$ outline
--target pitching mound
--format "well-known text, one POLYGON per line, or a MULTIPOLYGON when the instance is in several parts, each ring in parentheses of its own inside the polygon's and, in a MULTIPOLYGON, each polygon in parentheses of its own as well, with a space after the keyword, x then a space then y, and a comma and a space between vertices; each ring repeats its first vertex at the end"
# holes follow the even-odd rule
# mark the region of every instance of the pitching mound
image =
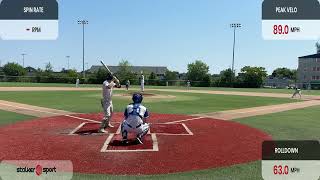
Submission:
POLYGON ((249 162, 260 159, 262 141, 272 139, 269 135, 256 129, 234 122, 205 118, 198 118, 182 115, 153 114, 148 122, 152 122, 150 131, 146 136, 144 140, 144 144, 137 144, 134 140, 130 140, 128 144, 121 143, 120 126, 122 119, 122 113, 116 113, 113 120, 114 128, 107 129, 109 133, 101 134, 97 132, 102 118, 102 114, 86 114, 70 116, 61 116, 45 118, 22 122, 0 128, 0 160, 71 160, 74 168, 74 172, 83 173, 93 173, 122 175, 129 174, 133 175, 150 174, 162 174, 214 168, 249 162))
MULTIPOLYGON (((145 92, 142 93, 144 97, 146 97, 150 99, 150 98, 153 99, 171 98, 176 98, 176 96, 168 95, 157 94, 145 92)), ((118 94, 114 94, 114 96, 121 97, 127 97, 131 98, 134 93, 135 92, 123 92, 125 93, 118 94)))

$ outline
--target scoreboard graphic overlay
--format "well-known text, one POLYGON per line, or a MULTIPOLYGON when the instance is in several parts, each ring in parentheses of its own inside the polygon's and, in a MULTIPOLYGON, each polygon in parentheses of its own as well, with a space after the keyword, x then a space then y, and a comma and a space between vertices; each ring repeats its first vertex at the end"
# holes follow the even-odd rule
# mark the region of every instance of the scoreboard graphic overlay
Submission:
POLYGON ((0 38, 3 40, 54 40, 58 38, 58 2, 55 0, 0 0, 0 38))
POLYGON ((262 147, 262 176, 264 180, 316 180, 320 179, 320 146, 319 141, 264 141, 262 147))
POLYGON ((320 4, 318 0, 264 0, 262 6, 262 35, 265 40, 318 40, 320 37, 320 4))

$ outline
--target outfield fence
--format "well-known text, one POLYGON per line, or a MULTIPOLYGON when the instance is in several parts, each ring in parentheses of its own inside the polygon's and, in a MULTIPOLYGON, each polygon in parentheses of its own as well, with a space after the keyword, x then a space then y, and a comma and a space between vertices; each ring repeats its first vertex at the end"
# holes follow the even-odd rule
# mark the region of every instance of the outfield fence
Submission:
MULTIPOLYGON (((60 75, 55 74, 48 76, 10 76, 0 75, 0 82, 15 82, 36 83, 55 83, 76 84, 77 77, 60 76, 60 75)), ((212 81, 211 82, 205 81, 190 81, 190 85, 193 87, 222 87, 245 88, 258 88, 255 82, 250 83, 236 82, 230 83, 226 82, 212 81)), ((153 80, 147 79, 145 81, 145 85, 156 86, 177 86, 186 87, 188 80, 169 80, 157 79, 153 80)), ((283 84, 275 86, 263 86, 261 87, 276 89, 292 88, 297 87, 304 89, 308 89, 309 88, 302 85, 304 84, 296 83, 294 84, 283 84)), ((81 84, 102 84, 104 80, 102 79, 98 79, 90 75, 87 79, 79 78, 81 84)), ((140 81, 138 77, 134 79, 130 79, 130 85, 140 85, 140 81)), ((127 79, 121 79, 121 84, 126 85, 127 79)), ((318 88, 311 87, 311 89, 316 89, 318 88)))

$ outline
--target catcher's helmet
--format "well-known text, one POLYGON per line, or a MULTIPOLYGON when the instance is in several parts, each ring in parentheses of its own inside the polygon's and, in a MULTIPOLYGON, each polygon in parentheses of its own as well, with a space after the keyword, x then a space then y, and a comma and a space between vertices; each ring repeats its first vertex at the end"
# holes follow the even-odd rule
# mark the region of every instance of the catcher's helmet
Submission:
POLYGON ((140 93, 134 93, 132 97, 133 102, 136 103, 141 103, 143 99, 143 95, 140 93))

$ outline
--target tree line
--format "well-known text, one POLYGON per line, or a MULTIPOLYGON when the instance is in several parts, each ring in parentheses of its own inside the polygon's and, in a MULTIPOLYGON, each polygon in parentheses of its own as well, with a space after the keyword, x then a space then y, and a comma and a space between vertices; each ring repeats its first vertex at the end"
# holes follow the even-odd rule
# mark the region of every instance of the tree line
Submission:
MULTIPOLYGON (((174 71, 167 70, 164 76, 159 76, 153 72, 145 72, 146 84, 149 85, 160 85, 158 86, 173 85, 182 86, 186 85, 186 81, 190 81, 192 86, 203 87, 208 87, 212 86, 217 87, 255 88, 258 88, 263 86, 265 80, 268 76, 266 69, 264 67, 246 66, 242 68, 238 74, 235 74, 230 68, 222 71, 218 74, 210 74, 208 65, 201 60, 197 60, 187 65, 187 73, 181 73, 174 71)), ((103 67, 94 72, 86 71, 86 79, 83 79, 81 73, 73 69, 63 69, 59 72, 54 72, 51 63, 46 64, 44 69, 28 67, 24 68, 20 65, 16 63, 7 63, 2 68, 4 81, 18 81, 31 82, 54 83, 75 83, 76 79, 80 79, 82 83, 97 84, 102 83, 105 79, 107 72, 103 67), (32 74, 32 77, 25 76, 31 74, 32 74)), ((132 70, 132 65, 127 60, 123 60, 118 63, 119 69, 115 74, 121 81, 124 85, 128 79, 132 84, 139 84, 140 73, 134 72, 132 70)), ((277 68, 272 72, 271 77, 281 78, 285 78, 296 81, 297 77, 297 71, 286 68, 277 68)))

